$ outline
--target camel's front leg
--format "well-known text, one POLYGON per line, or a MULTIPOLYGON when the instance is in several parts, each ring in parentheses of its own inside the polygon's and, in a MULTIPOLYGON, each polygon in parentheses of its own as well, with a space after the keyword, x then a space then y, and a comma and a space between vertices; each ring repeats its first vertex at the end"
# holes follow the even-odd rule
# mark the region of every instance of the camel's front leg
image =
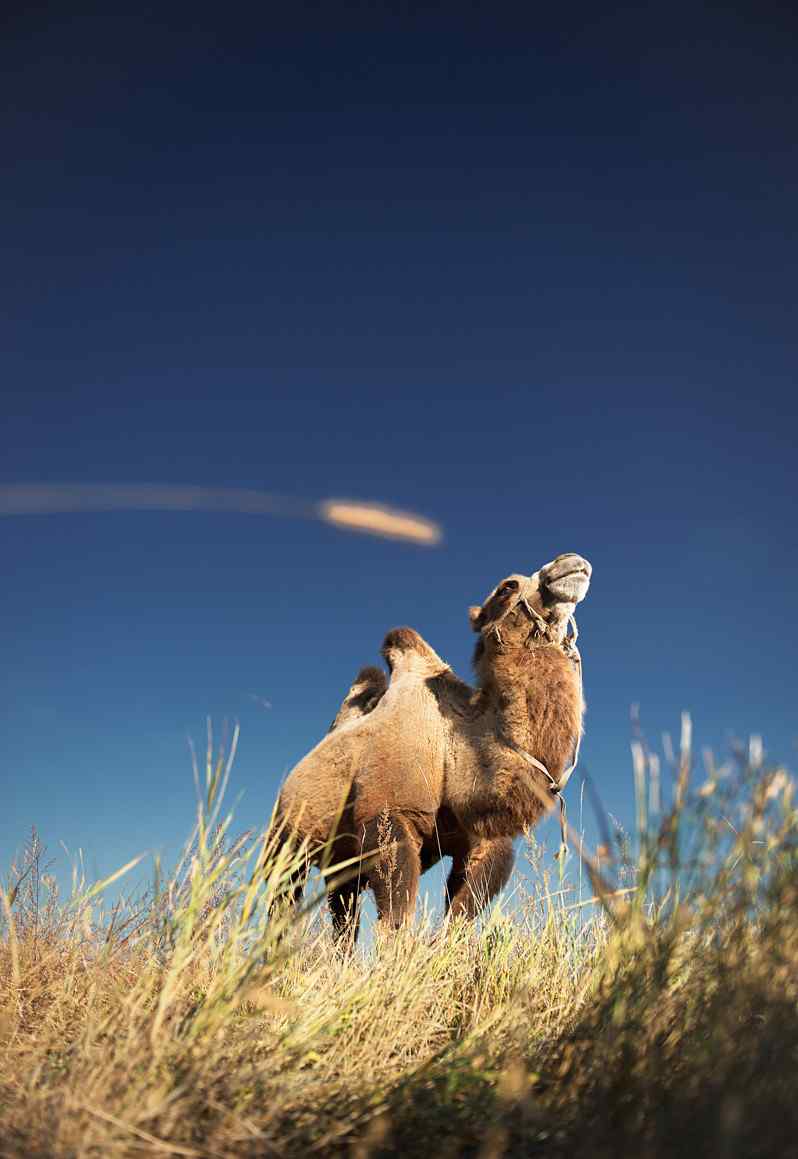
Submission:
POLYGON ((421 869, 420 860, 421 841, 412 826, 399 816, 390 815, 386 812, 366 824, 363 833, 363 849, 365 854, 371 854, 368 861, 368 882, 374 894, 379 919, 397 929, 413 917, 421 869))
POLYGON ((455 855, 447 883, 446 914, 453 917, 460 915, 472 918, 500 891, 510 877, 514 860, 512 838, 479 839, 461 854, 455 855))

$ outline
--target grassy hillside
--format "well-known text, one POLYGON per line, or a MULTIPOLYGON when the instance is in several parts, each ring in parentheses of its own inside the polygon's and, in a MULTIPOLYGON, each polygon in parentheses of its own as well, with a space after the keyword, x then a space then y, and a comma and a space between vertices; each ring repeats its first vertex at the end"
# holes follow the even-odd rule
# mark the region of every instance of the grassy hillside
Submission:
POLYGON ((573 849, 565 870, 531 846, 533 891, 487 917, 479 929, 457 924, 438 934, 428 925, 372 939, 348 954, 334 952, 318 902, 310 897, 302 914, 266 921, 266 903, 291 867, 262 837, 231 838, 231 820, 221 813, 227 762, 210 754, 198 824, 181 864, 145 898, 103 910, 102 888, 82 886, 63 904, 44 875, 35 842, 7 879, 0 903, 0 1153, 4 1156, 241 1155, 498 1155, 741 1157, 798 1155, 798 826, 792 783, 785 772, 763 768, 758 754, 703 773, 691 791, 688 730, 682 752, 674 762, 674 804, 659 810, 657 764, 640 744, 635 757, 639 825, 633 865, 615 833, 581 865, 573 849))

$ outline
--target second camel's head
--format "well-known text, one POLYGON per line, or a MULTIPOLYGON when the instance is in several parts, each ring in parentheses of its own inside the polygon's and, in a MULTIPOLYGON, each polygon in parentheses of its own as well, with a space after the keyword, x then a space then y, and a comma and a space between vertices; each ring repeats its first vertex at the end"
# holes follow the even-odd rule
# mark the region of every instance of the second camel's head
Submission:
POLYGON ((488 639, 496 641, 500 647, 529 644, 533 642, 561 644, 565 640, 576 605, 586 597, 593 569, 588 561, 575 553, 566 553, 557 557, 529 576, 518 573, 509 575, 498 584, 481 605, 469 609, 471 627, 482 636, 476 650, 481 654, 488 639))

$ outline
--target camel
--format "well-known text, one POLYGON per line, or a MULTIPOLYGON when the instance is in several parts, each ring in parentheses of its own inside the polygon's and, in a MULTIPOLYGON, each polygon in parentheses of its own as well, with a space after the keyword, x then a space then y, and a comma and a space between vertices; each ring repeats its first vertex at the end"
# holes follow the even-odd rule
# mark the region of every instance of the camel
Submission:
MULTIPOLYGON (((328 898, 335 936, 357 936, 359 894, 366 886, 373 891, 380 921, 397 928, 413 915, 420 874, 446 856, 453 858, 444 900, 446 917, 474 917, 508 881, 514 862, 513 840, 554 807, 574 765, 581 736, 584 709, 580 658, 575 646, 575 608, 588 592, 592 569, 584 557, 562 554, 530 576, 514 573, 498 583, 482 604, 469 609, 470 624, 478 636, 473 662, 478 687, 464 683, 418 633, 407 626, 389 631, 380 650, 390 672, 390 683, 379 668, 361 669, 327 735, 290 772, 279 795, 274 818, 285 838, 312 850, 309 861, 329 866, 349 862, 358 868, 328 879, 328 898)), ((303 879, 291 884, 295 897, 302 893, 303 879)))

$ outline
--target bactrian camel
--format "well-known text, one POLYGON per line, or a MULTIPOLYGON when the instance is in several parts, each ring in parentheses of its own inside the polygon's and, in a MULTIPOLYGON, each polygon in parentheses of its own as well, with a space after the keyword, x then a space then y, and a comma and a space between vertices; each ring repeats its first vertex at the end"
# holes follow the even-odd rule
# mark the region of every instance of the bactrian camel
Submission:
POLYGON ((357 898, 364 887, 373 890, 380 919, 398 927, 414 910, 420 874, 446 856, 453 858, 446 889, 446 913, 473 917, 507 882, 513 865, 513 839, 557 805, 557 795, 576 759, 584 714, 580 658, 574 644, 574 609, 588 592, 591 565, 577 554, 565 554, 530 575, 512 574, 498 584, 481 606, 470 608, 470 625, 479 636, 473 658, 477 688, 463 682, 420 635, 411 628, 396 628, 386 635, 381 651, 391 675, 388 685, 380 668, 361 669, 327 735, 288 775, 279 796, 275 817, 286 839, 302 843, 329 867, 354 859, 355 868, 330 880, 328 897, 335 933, 341 935, 352 921, 357 934, 357 898))

